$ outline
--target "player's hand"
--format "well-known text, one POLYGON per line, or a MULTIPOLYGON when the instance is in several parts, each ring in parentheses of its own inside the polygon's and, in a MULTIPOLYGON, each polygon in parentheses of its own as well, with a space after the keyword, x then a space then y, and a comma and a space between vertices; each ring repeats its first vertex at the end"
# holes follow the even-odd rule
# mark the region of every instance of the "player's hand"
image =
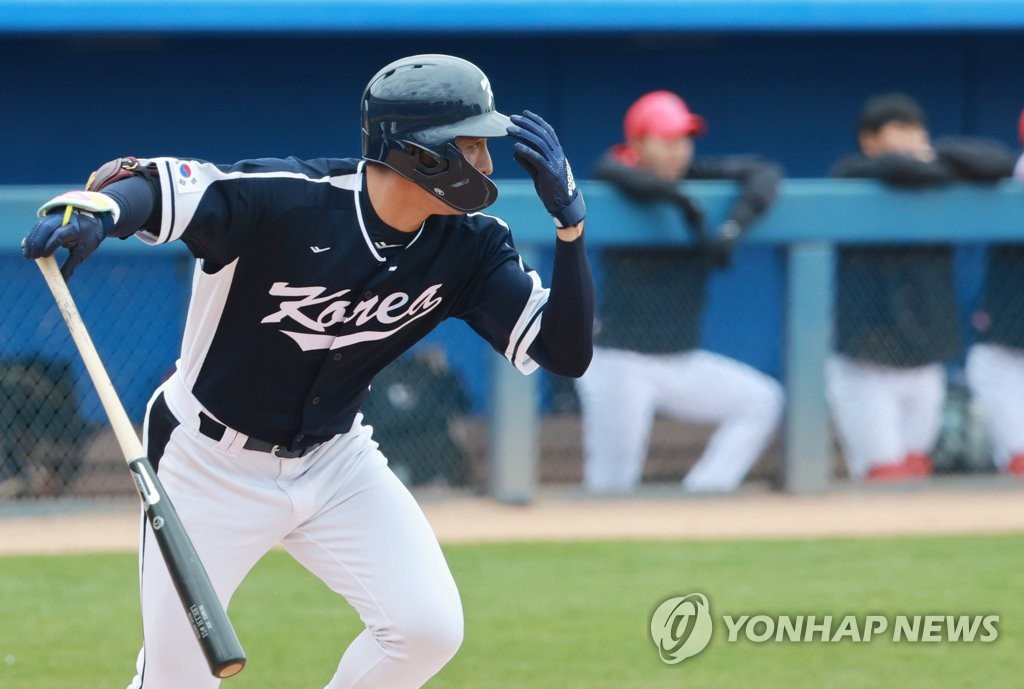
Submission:
POLYGON ((706 249, 710 259, 715 268, 722 269, 728 268, 731 264, 733 252, 736 243, 739 239, 742 231, 738 223, 733 220, 724 222, 718 230, 717 234, 708 241, 706 249))
POLYGON ((553 128, 539 116, 529 111, 524 111, 523 115, 514 115, 510 117, 513 124, 507 131, 517 141, 514 145, 514 158, 532 176, 536 191, 546 209, 554 218, 559 228, 574 227, 583 221, 586 211, 584 200, 576 184, 569 164, 553 128))
POLYGON ((69 279, 75 270, 99 245, 112 230, 114 225, 112 210, 114 202, 105 199, 110 205, 108 210, 100 210, 105 207, 102 200, 87 202, 91 210, 76 204, 72 194, 84 194, 88 192, 70 192, 54 198, 40 209, 40 214, 45 213, 21 242, 22 253, 25 258, 33 259, 51 255, 60 247, 69 249, 69 255, 61 267, 61 272, 65 280, 69 279), (68 222, 64 224, 64 215, 68 204, 73 207, 68 222))

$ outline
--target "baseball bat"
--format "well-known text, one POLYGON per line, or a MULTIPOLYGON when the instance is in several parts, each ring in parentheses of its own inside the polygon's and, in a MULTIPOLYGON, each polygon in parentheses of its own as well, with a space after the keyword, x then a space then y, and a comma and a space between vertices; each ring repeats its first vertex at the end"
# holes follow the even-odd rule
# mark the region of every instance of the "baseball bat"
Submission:
POLYGON ((246 657, 237 636, 184 527, 154 470, 130 421, 93 344, 53 256, 35 259, 72 334, 113 429, 143 504, 145 512, 181 602, 213 675, 221 679, 232 676, 244 669, 246 657))

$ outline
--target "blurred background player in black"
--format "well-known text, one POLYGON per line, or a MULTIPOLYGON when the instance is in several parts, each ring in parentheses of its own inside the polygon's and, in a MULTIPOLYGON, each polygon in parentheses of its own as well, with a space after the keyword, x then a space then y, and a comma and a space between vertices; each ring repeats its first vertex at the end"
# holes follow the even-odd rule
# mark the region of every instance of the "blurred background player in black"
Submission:
MULTIPOLYGON (((966 368, 967 380, 971 393, 980 403, 992 452, 992 460, 998 469, 1009 474, 1024 477, 1024 244, 999 243, 989 247, 987 269, 982 291, 980 308, 972 320, 980 339, 969 349, 966 368)), ((1024 183, 1024 155, 1020 155, 1015 165, 1014 178, 1024 183)), ((1024 147, 1024 110, 1017 123, 1020 142, 1024 147)))
MULTIPOLYGON (((829 402, 850 477, 878 481, 911 479, 931 475, 934 469, 930 453, 939 435, 946 388, 945 364, 962 354, 954 289, 953 252, 949 244, 921 244, 907 245, 847 245, 839 248, 835 317, 835 351, 827 363, 826 374, 829 402)), ((862 107, 858 122, 858 151, 837 161, 831 173, 834 177, 876 179, 894 187, 909 189, 933 188, 958 181, 991 182, 1011 175, 1014 159, 1009 150, 997 142, 959 137, 941 139, 932 144, 924 111, 916 101, 901 92, 871 97, 862 107)))
POLYGON ((391 468, 406 484, 415 486, 432 483, 466 486, 470 478, 470 462, 461 440, 460 423, 470 409, 470 398, 461 380, 449 366, 446 353, 440 346, 423 348, 399 358, 376 376, 363 409, 365 419, 377 432, 391 468))
POLYGON ((677 204, 695 238, 695 246, 609 247, 600 252, 604 273, 592 365, 577 383, 583 415, 584 455, 584 487, 594 492, 620 492, 632 489, 641 481, 653 420, 660 413, 677 420, 717 425, 700 459, 684 477, 683 487, 692 492, 721 492, 736 489, 761 454, 777 426, 783 407, 783 389, 774 379, 738 361, 700 348, 700 327, 710 270, 728 266, 734 244, 774 200, 782 171, 775 164, 749 156, 694 158, 694 138, 705 134, 706 124, 678 95, 664 90, 644 94, 627 110, 624 121, 625 142, 611 148, 595 168, 594 177, 608 182, 636 200, 677 204), (703 210, 682 191, 684 180, 735 180, 741 190, 724 223, 713 230, 707 227, 703 210))
POLYGON ((25 359, 0 360, 0 499, 56 497, 69 488, 80 472, 87 439, 93 430, 83 419, 73 387, 73 377, 69 362, 45 358, 25 359))

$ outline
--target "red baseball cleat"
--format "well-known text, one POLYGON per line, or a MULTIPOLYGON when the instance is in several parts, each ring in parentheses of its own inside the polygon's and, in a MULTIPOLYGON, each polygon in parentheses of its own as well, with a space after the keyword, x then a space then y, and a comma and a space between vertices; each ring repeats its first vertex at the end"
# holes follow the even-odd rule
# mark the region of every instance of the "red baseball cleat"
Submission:
POLYGON ((915 474, 911 473, 905 463, 889 463, 875 465, 869 468, 866 477, 868 481, 880 482, 899 481, 915 478, 915 474))
POLYGON ((923 477, 930 476, 934 473, 934 466, 932 460, 927 454, 919 453, 908 453, 904 461, 904 465, 908 472, 913 476, 923 477))
POLYGON ((1024 453, 1020 454, 1017 454, 1012 457, 1005 470, 1009 474, 1017 476, 1024 477, 1024 453))

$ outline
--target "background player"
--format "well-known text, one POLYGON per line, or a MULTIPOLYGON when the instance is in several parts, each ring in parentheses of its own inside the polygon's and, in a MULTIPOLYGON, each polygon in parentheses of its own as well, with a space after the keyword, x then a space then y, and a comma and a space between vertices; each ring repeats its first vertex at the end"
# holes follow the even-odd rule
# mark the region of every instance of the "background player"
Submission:
POLYGON ((636 199, 677 203, 697 241, 697 247, 613 247, 601 251, 604 279, 593 365, 577 384, 584 417, 584 487, 594 492, 625 491, 635 487, 641 478, 655 414, 718 426, 703 453, 682 481, 686 491, 729 491, 737 488, 769 442, 782 412, 783 392, 776 380, 739 361, 699 348, 700 326, 710 268, 727 266, 734 242, 773 203, 781 172, 775 164, 749 156, 694 157, 693 138, 704 133, 706 124, 676 94, 659 90, 642 96, 627 110, 624 120, 625 143, 613 147, 599 163, 593 176, 608 181, 636 199), (721 179, 738 181, 741 190, 724 224, 714 232, 707 230, 702 210, 683 191, 680 184, 685 179, 721 179))
MULTIPOLYGON (((560 375, 581 376, 590 361, 594 293, 582 239, 584 203, 553 129, 532 112, 509 118, 496 110, 489 80, 477 67, 457 57, 421 54, 391 63, 370 79, 362 99, 363 158, 359 159, 254 159, 226 166, 164 157, 115 161, 95 173, 88 191, 64 194, 43 205, 44 216, 23 241, 24 256, 35 258, 67 246, 66 277, 108 236, 137 236, 149 245, 182 240, 199 261, 177 370, 150 400, 145 426, 147 450, 222 599, 227 601, 259 557, 278 544, 356 608, 367 628, 348 647, 328 688, 418 688, 450 659, 462 641, 463 625, 460 598, 436 539, 414 499, 389 469, 359 411, 373 376, 446 318, 461 318, 524 374, 542 366, 560 375), (519 256, 505 222, 479 212, 496 199, 487 137, 513 135, 516 160, 532 175, 538 195, 555 220, 557 239, 550 291, 519 256), (76 210, 66 226, 61 217, 68 203, 76 210)), ((141 555, 142 614, 145 640, 132 686, 143 689, 202 689, 218 685, 204 662, 150 533, 144 533, 141 555)))
MULTIPOLYGON (((835 353, 826 364, 827 394, 850 477, 878 481, 906 480, 933 474, 930 453, 940 431, 946 384, 945 363, 960 354, 961 342, 958 330, 952 247, 943 244, 885 245, 855 245, 841 246, 838 252, 835 315, 835 353)), ((1007 148, 998 142, 958 137, 938 139, 933 146, 924 111, 914 99, 900 92, 873 96, 864 102, 857 123, 859 152, 846 155, 833 166, 832 175, 845 178, 868 178, 906 189, 934 188, 960 180, 981 182, 997 180, 1012 174, 1014 158, 1007 148)))
MULTIPOLYGON (((972 320, 979 333, 979 340, 968 349, 965 373, 972 395, 976 397, 982 408, 993 460, 997 470, 1024 478, 1024 362, 1024 301, 1020 298, 1024 291, 1024 244, 1005 242, 988 246, 986 273, 982 288, 980 308, 972 320)), ((1016 160, 1013 176, 1018 182, 1024 182, 1024 153, 1016 160)), ((1018 118, 1019 143, 1024 147, 1024 110, 1018 118)))

